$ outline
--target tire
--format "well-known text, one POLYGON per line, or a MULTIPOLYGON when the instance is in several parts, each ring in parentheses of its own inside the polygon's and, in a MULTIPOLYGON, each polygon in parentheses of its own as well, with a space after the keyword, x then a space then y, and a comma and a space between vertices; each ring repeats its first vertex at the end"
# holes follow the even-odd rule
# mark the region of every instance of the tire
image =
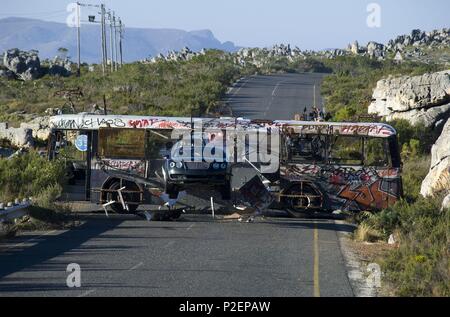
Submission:
MULTIPOLYGON (((297 218, 303 218, 308 216, 314 213, 315 211, 314 209, 310 209, 309 206, 312 201, 309 197, 303 197, 299 198, 285 198, 284 204, 286 208, 287 213, 292 217, 297 218)), ((303 190, 299 184, 295 184, 289 188, 286 192, 286 194, 291 195, 295 195, 301 193, 306 196, 311 195, 318 195, 313 188, 307 185, 304 185, 303 190)))
MULTIPOLYGON (((128 204, 129 211, 125 210, 120 202, 117 202, 111 205, 111 209, 116 213, 121 214, 132 214, 136 213, 136 211, 139 205, 135 204, 128 204)), ((123 193, 123 199, 127 202, 139 202, 139 193, 123 193)), ((125 190, 139 190, 139 187, 135 183, 124 181, 123 184, 126 188, 125 190)), ((115 201, 119 201, 118 192, 108 192, 107 196, 107 200, 110 201, 114 200, 115 201)), ((109 190, 117 191, 121 188, 119 180, 111 184, 109 190)))

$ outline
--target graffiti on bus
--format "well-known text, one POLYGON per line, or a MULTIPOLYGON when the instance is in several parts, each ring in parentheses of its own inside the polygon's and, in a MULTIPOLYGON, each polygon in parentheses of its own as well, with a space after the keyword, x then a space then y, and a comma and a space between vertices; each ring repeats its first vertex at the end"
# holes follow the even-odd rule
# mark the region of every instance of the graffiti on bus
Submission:
POLYGON ((393 203, 399 198, 399 169, 395 168, 381 169, 374 167, 353 167, 329 165, 301 164, 294 164, 287 166, 282 166, 280 171, 282 177, 290 182, 307 181, 312 182, 321 188, 322 192, 326 193, 325 201, 330 209, 339 210, 356 210, 381 209, 386 208, 393 203))

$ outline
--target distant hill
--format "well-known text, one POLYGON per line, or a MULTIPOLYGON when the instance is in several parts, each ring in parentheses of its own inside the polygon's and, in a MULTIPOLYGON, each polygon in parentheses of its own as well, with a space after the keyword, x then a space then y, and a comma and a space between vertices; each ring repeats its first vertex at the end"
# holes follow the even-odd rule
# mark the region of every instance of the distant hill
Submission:
MULTIPOLYGON (((73 60, 76 56, 76 29, 69 27, 63 23, 51 22, 33 19, 12 17, 0 19, 0 53, 11 48, 18 48, 24 50, 38 49, 40 58, 53 58, 57 53, 58 48, 63 47, 67 48, 73 60)), ((202 30, 189 32, 175 29, 160 29, 126 28, 123 46, 124 50, 124 60, 128 62, 143 59, 150 56, 155 56, 160 53, 166 54, 169 50, 180 50, 186 46, 195 52, 205 48, 215 48, 227 51, 233 51, 238 50, 232 42, 219 42, 210 30, 202 30)), ((96 25, 83 25, 81 29, 81 53, 83 62, 95 63, 101 61, 100 27, 96 25)), ((109 32, 107 36, 109 42, 109 32)))

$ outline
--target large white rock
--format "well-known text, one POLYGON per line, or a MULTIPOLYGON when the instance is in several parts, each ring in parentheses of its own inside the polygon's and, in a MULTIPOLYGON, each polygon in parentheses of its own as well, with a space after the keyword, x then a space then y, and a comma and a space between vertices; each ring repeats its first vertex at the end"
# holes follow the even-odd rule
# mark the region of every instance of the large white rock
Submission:
POLYGON ((439 192, 448 190, 450 192, 450 118, 444 127, 441 135, 433 146, 431 151, 432 157, 430 170, 423 182, 421 188, 421 195, 425 197, 431 196, 439 192))
POLYGON ((450 70, 442 72, 425 74, 421 76, 413 76, 391 77, 378 81, 377 86, 373 93, 373 100, 368 109, 369 114, 374 114, 385 117, 387 121, 399 119, 406 119, 414 125, 422 123, 431 128, 438 120, 447 119, 450 115, 450 70))
POLYGON ((43 140, 47 140, 51 132, 51 129, 49 125, 49 116, 44 116, 42 117, 38 117, 34 119, 29 122, 23 123, 20 124, 20 127, 24 129, 28 129, 32 130, 32 134, 33 138, 37 138, 43 140))
POLYGON ((0 123, 0 137, 9 140, 14 146, 23 147, 28 147, 33 145, 32 130, 27 128, 21 128, 23 127, 17 128, 9 127, 7 123, 0 123))

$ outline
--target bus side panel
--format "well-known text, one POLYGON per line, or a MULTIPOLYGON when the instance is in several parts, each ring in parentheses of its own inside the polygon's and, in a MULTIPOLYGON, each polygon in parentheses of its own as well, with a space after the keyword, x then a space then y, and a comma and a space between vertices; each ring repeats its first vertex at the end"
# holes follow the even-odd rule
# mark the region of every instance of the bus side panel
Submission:
POLYGON ((326 165, 304 164, 290 164, 281 168, 281 176, 286 187, 301 182, 306 182, 314 184, 323 194, 323 210, 332 211, 338 210, 349 211, 380 210, 394 204, 399 198, 401 193, 399 173, 399 169, 395 168, 387 169, 379 169, 372 167, 326 165))

